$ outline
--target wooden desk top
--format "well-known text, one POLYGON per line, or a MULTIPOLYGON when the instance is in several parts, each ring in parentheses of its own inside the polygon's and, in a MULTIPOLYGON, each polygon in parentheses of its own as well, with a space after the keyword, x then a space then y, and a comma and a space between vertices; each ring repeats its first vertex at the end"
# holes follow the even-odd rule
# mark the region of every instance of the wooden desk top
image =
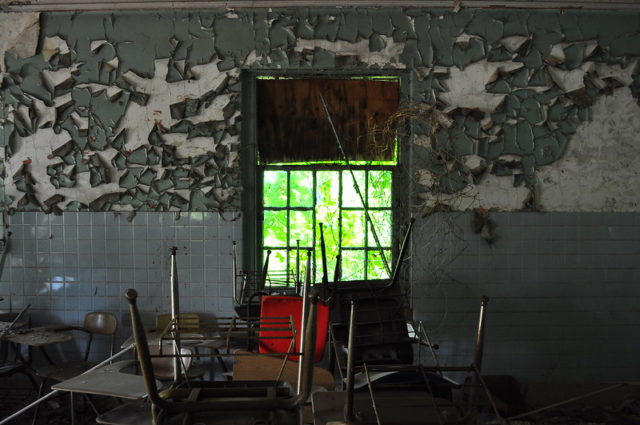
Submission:
MULTIPOLYGON (((136 363, 135 361, 125 360, 108 365, 51 386, 51 388, 57 390, 109 396, 131 399, 141 399, 147 396, 143 376, 120 372, 124 369, 136 363)), ((161 383, 156 381, 157 388, 161 387, 161 383)))
MULTIPOLYGON (((239 351, 235 354, 240 354, 235 360, 233 368, 233 381, 276 380, 282 367, 284 359, 276 357, 253 355, 245 351, 239 351)), ((322 387, 331 392, 335 387, 335 380, 332 374, 328 370, 314 366, 312 378, 313 380, 313 387, 322 387)), ((296 389, 298 378, 298 371, 299 363, 287 360, 285 364, 282 373, 281 380, 288 382, 296 389)))
POLYGON ((44 328, 30 328, 28 329, 17 329, 10 331, 6 334, 2 335, 3 339, 10 341, 14 343, 38 347, 69 341, 73 339, 71 335, 64 333, 51 331, 44 328))

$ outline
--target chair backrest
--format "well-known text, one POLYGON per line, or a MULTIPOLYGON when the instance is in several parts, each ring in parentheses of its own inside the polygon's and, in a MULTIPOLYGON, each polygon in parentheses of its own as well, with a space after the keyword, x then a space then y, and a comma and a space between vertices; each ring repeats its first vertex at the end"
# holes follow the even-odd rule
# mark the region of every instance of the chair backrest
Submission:
MULTIPOLYGON (((296 296, 263 296, 261 300, 261 309, 260 318, 277 317, 292 317, 294 326, 297 331, 296 333, 295 346, 292 351, 298 352, 301 339, 302 307, 302 297, 296 296)), ((318 301, 317 305, 316 334, 314 357, 314 361, 318 362, 322 360, 325 349, 329 324, 329 306, 322 301, 318 301)), ((288 352, 291 341, 286 332, 280 331, 269 330, 260 332, 260 336, 259 353, 284 353, 288 352)), ((288 358, 294 361, 298 360, 298 355, 293 355, 288 358)))
POLYGON ((117 317, 113 314, 108 312, 91 312, 86 314, 84 319, 83 328, 85 331, 89 332, 89 340, 88 340, 85 352, 84 358, 86 361, 89 357, 94 334, 111 336, 110 347, 110 355, 114 355, 115 337, 118 325, 117 317))
POLYGON ((85 317, 83 327, 88 331, 94 334, 107 335, 112 335, 116 333, 118 325, 118 322, 116 316, 108 312, 90 312, 85 317))

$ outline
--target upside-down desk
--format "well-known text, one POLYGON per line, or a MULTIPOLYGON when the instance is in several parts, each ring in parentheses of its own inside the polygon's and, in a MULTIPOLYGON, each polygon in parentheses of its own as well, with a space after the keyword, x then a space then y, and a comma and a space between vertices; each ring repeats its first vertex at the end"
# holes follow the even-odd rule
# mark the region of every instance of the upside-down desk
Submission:
MULTIPOLYGON (((51 386, 53 390, 64 391, 76 393, 107 396, 135 400, 144 400, 147 396, 144 379, 142 376, 124 372, 122 371, 137 364, 135 360, 125 360, 106 365, 70 379, 51 386)), ((143 425, 149 423, 151 418, 150 405, 146 403, 135 403, 121 406, 98 417, 98 423, 122 423, 124 414, 128 419, 125 423, 134 423, 138 425, 143 425)), ((156 381, 156 385, 161 386, 160 382, 156 381)))
MULTIPOLYGON (((53 331, 47 328, 21 328, 19 329, 11 330, 5 333, 0 332, 0 337, 5 340, 15 344, 25 345, 31 347, 38 347, 49 363, 53 365, 54 364, 45 349, 46 346, 72 340, 72 336, 64 333, 53 331)), ((22 362, 28 365, 29 361, 22 356, 18 349, 18 353, 22 362)), ((0 324, 0 331, 7 327, 4 322, 0 324)))
MULTIPOLYGON (((147 394, 145 387, 143 376, 122 372, 123 370, 136 364, 138 362, 131 360, 125 360, 110 364, 105 366, 56 384, 51 387, 52 389, 64 391, 107 396, 137 400, 145 398, 147 394)), ((156 383, 160 386, 160 382, 156 383)))

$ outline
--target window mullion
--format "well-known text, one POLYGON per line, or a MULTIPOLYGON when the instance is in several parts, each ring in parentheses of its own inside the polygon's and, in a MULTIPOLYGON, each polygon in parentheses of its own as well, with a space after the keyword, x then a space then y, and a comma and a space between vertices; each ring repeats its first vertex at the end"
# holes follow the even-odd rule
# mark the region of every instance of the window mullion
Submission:
POLYGON ((288 287, 289 279, 289 272, 290 256, 291 248, 290 244, 291 238, 291 228, 290 224, 291 218, 291 176, 290 171, 287 171, 287 226, 287 230, 286 235, 287 235, 285 255, 285 277, 288 287))
POLYGON ((343 244, 343 225, 342 227, 343 219, 343 209, 342 211, 343 203, 343 169, 338 172, 339 189, 338 198, 338 206, 339 210, 338 219, 338 225, 339 229, 338 236, 338 254, 340 255, 341 263, 341 275, 342 273, 342 264, 344 264, 342 252, 343 244))
POLYGON ((369 180, 368 175, 369 171, 365 170, 364 174, 365 178, 363 200, 363 210, 362 212, 365 219, 364 250, 364 279, 367 280, 368 278, 368 264, 369 256, 368 258, 369 248, 369 243, 368 245, 369 237, 369 229, 370 225, 369 220, 366 219, 366 215, 370 215, 368 208, 368 182, 369 180))
POLYGON ((312 173, 313 179, 313 198, 312 221, 312 246, 311 261, 312 275, 314 283, 315 281, 315 272, 316 268, 315 265, 316 261, 315 260, 316 237, 317 215, 318 196, 317 191, 317 171, 313 169, 312 173))

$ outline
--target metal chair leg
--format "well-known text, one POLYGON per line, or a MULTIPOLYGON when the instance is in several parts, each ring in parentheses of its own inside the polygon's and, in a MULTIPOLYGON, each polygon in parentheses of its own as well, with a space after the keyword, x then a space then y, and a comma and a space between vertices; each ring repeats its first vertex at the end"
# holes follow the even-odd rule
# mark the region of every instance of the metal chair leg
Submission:
POLYGON ((94 412, 96 416, 96 417, 100 416, 100 413, 95 404, 92 397, 88 394, 84 394, 84 396, 86 400, 94 412))
POLYGON ((34 390, 34 392, 39 393, 39 387, 36 381, 33 376, 29 371, 23 370, 22 372, 29 380, 34 390))
MULTIPOLYGON (((32 421, 32 425, 36 425, 37 422, 40 405, 40 403, 38 403, 35 407, 34 411, 34 415, 32 421)), ((41 399, 43 391, 46 383, 46 379, 43 379, 40 384, 37 395, 37 399, 41 399)))
POLYGON ((69 393, 70 399, 70 409, 71 425, 75 425, 75 414, 74 397, 74 393, 72 392, 69 393))

